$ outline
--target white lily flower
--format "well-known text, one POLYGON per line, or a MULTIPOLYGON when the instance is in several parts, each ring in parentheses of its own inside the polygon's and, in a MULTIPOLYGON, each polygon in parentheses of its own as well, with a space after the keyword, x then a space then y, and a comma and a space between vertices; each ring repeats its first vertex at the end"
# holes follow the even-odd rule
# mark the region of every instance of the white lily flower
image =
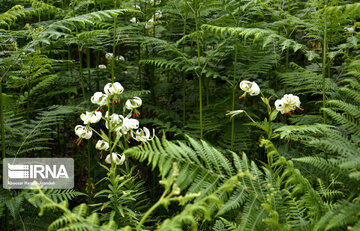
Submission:
POLYGON ((292 110, 293 112, 296 108, 300 108, 300 104, 301 104, 299 97, 292 94, 285 94, 282 98, 275 101, 275 105, 276 109, 277 110, 283 114, 291 113, 292 110))
POLYGON ((105 150, 106 152, 109 148, 109 143, 103 140, 98 140, 98 142, 96 144, 96 149, 101 150, 105 150))
POLYGON ((134 17, 129 20, 130 22, 135 24, 136 22, 137 24, 137 19, 138 18, 134 17))
POLYGON ((150 23, 153 23, 154 21, 154 19, 152 17, 151 19, 147 21, 150 23))
POLYGON ((101 92, 96 92, 91 98, 91 102, 94 104, 96 104, 100 106, 103 106, 107 104, 108 95, 104 94, 101 92))
MULTIPOLYGON (((110 124, 112 129, 114 129, 116 127, 123 121, 124 117, 121 115, 119 115, 115 113, 110 116, 110 124)), ((106 121, 105 124, 106 128, 109 129, 108 125, 108 121, 106 121)), ((108 116, 108 113, 107 111, 105 118, 109 117, 108 116)), ((116 129, 116 130, 120 130, 118 129, 120 128, 116 129)))
POLYGON ((93 133, 91 129, 87 128, 86 127, 81 125, 77 125, 75 128, 75 134, 81 138, 85 139, 89 139, 91 138, 93 133))
POLYGON ((101 69, 106 69, 107 68, 106 65, 102 64, 97 67, 101 69))
POLYGON ((345 27, 344 29, 350 33, 353 33, 355 31, 353 27, 345 27))
POLYGON ((159 19, 162 18, 162 11, 161 10, 157 10, 155 13, 155 19, 159 19))
POLYGON ((122 124, 121 129, 121 131, 125 134, 127 134, 127 132, 134 129, 138 129, 139 127, 139 121, 137 119, 129 118, 125 117, 122 124))
POLYGON ((111 164, 111 160, 110 158, 112 158, 113 162, 117 165, 122 165, 125 161, 125 155, 121 155, 117 153, 112 152, 111 157, 110 156, 110 154, 108 154, 105 160, 106 163, 111 164))
POLYGON ((122 85, 118 82, 114 82, 116 83, 109 83, 105 85, 104 90, 105 94, 108 95, 120 94, 123 93, 124 89, 122 85))
POLYGON ((240 86, 241 89, 247 93, 248 93, 252 96, 255 96, 259 94, 260 93, 260 89, 258 85, 257 86, 256 82, 252 82, 245 80, 241 82, 239 86, 240 86))
POLYGON ((118 61, 125 61, 125 58, 124 57, 120 55, 121 56, 116 56, 115 60, 118 61))
POLYGON ((138 5, 136 4, 132 6, 136 9, 140 9, 139 10, 142 8, 138 5))
POLYGON ((106 53, 105 56, 106 59, 111 60, 113 57, 113 53, 106 53))
POLYGON ((102 114, 100 111, 97 111, 93 112, 86 112, 86 114, 84 114, 84 113, 80 115, 80 117, 84 122, 84 124, 95 123, 99 122, 101 118, 102 114))
POLYGON ((135 131, 136 132, 131 131, 131 135, 134 140, 144 142, 150 141, 154 138, 155 134, 155 130, 153 128, 153 135, 154 136, 150 137, 150 132, 148 128, 144 127, 142 130, 141 128, 135 131))
POLYGON ((152 23, 150 24, 146 23, 145 25, 145 29, 149 29, 153 28, 154 25, 152 23))
POLYGON ((132 99, 128 99, 126 102, 126 107, 128 110, 132 110, 141 106, 142 105, 142 101, 141 98, 137 97, 133 97, 132 99))

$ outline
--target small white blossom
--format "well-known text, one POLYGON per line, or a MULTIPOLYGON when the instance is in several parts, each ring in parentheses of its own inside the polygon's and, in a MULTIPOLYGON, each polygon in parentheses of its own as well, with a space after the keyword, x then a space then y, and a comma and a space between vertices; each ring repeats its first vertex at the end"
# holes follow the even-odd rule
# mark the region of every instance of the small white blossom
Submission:
MULTIPOLYGON (((110 120, 109 121, 110 121, 111 129, 112 129, 116 128, 123 120, 125 118, 121 115, 119 115, 115 113, 110 116, 110 120)), ((109 129, 108 125, 108 121, 107 120, 105 124, 105 125, 107 129, 109 129)), ((109 117, 108 116, 108 113, 107 111, 105 118, 109 117)), ((117 128, 116 130, 118 130, 117 128)))
POLYGON ((107 104, 108 96, 109 95, 104 94, 101 92, 96 92, 91 98, 91 102, 94 104, 96 104, 100 106, 103 106, 107 104))
POLYGON ((101 69, 106 69, 107 68, 106 65, 102 64, 101 64, 97 67, 101 69))
POLYGON ((113 53, 106 53, 105 56, 106 59, 111 60, 113 57, 113 53))
POLYGON ((81 138, 85 139, 89 139, 91 138, 93 133, 91 129, 87 128, 86 127, 81 125, 77 125, 75 128, 75 134, 81 138))
POLYGON ((283 114, 291 113, 292 110, 293 112, 296 108, 300 108, 300 104, 301 104, 299 97, 292 94, 285 94, 282 98, 275 101, 275 105, 276 109, 277 110, 283 114))
POLYGON ((118 82, 114 82, 116 83, 109 83, 105 85, 104 90, 105 94, 108 95, 120 94, 123 93, 124 89, 122 85, 118 82))
POLYGON ((134 17, 130 19, 130 22, 135 24, 136 22, 137 24, 137 19, 138 18, 134 17))
POLYGON ((162 11, 161 10, 157 10, 155 13, 155 19, 159 19, 162 18, 162 11))
POLYGON ((344 29, 350 33, 353 33, 355 31, 353 27, 345 27, 344 29))
POLYGON ((131 135, 134 140, 138 141, 145 142, 149 141, 153 139, 155 135, 155 130, 153 130, 153 135, 154 136, 150 137, 150 132, 148 128, 144 127, 142 130, 141 128, 135 131, 136 132, 131 131, 131 135))
POLYGON ((141 7, 139 5, 135 4, 132 6, 136 9, 139 9, 140 11, 141 7))
POLYGON ((141 98, 137 97, 133 97, 132 99, 128 99, 126 102, 126 107, 128 110, 132 110, 141 106, 142 105, 142 101, 141 98))
POLYGON ((108 154, 105 160, 106 163, 111 164, 111 160, 110 158, 112 158, 113 162, 117 165, 122 165, 125 161, 125 155, 121 155, 117 153, 112 152, 111 157, 110 156, 110 154, 108 154))
POLYGON ((255 96, 259 94, 260 93, 260 89, 258 85, 257 86, 256 82, 252 82, 245 80, 241 82, 239 86, 240 86, 241 89, 247 93, 248 93, 252 96, 255 96))
POLYGON ((101 150, 107 151, 109 148, 109 143, 103 140, 99 140, 96 144, 96 149, 101 150))
POLYGON ((145 28, 145 29, 149 29, 153 28, 154 24, 153 26, 153 23, 147 24, 149 23, 146 23, 145 28))
POLYGON ((91 123, 96 123, 100 121, 102 114, 100 111, 97 111, 93 112, 86 112, 86 114, 84 114, 84 113, 80 115, 80 117, 84 122, 85 125, 91 123))
POLYGON ((138 129, 139 127, 139 121, 136 119, 129 118, 125 117, 122 124, 121 129, 121 131, 125 134, 127 134, 127 132, 134 129, 138 129))
POLYGON ((115 60, 118 61, 125 61, 125 58, 124 57, 120 55, 121 56, 116 56, 115 60))

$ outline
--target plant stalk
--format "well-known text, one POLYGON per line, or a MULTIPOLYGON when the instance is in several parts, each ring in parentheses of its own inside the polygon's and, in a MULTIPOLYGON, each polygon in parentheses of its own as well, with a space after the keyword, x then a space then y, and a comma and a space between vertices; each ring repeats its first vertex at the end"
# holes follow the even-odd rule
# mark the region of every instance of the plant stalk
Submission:
POLYGON ((83 97, 84 102, 86 100, 85 91, 84 83, 83 72, 83 59, 82 61, 83 57, 82 48, 80 49, 79 47, 79 55, 80 69, 81 85, 83 97))
MULTIPOLYGON (((236 110, 235 109, 235 97, 237 81, 236 82, 237 68, 237 60, 238 52, 237 39, 237 35, 235 35, 235 40, 234 47, 235 51, 234 60, 234 68, 233 81, 232 98, 232 111, 236 110)), ((231 141, 231 149, 232 151, 234 146, 235 132, 235 118, 232 119, 232 124, 231 141)))
MULTIPOLYGON (((201 70, 200 66, 201 66, 200 53, 200 43, 199 34, 198 9, 198 4, 196 0, 195 3, 195 11, 194 11, 196 30, 197 49, 198 61, 198 66, 199 70, 201 70)), ((199 83, 199 101, 200 119, 200 138, 203 139, 203 122, 202 103, 202 73, 201 71, 198 73, 199 83)))
MULTIPOLYGON (((324 30, 324 34, 322 50, 323 55, 322 62, 322 92, 323 104, 323 108, 326 108, 326 94, 325 90, 326 80, 326 74, 327 68, 326 70, 327 51, 327 4, 328 4, 327 0, 325 0, 324 11, 325 9, 325 15, 324 30)), ((323 112, 323 123, 326 124, 327 122, 326 114, 324 110, 323 112)))

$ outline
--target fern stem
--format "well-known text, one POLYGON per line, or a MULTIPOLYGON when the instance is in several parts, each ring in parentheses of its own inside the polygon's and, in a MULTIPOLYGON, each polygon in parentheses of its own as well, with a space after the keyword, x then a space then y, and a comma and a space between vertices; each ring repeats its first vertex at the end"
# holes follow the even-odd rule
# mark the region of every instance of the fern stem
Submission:
POLYGON ((86 100, 85 91, 84 84, 83 73, 83 69, 82 64, 83 66, 83 60, 82 62, 83 57, 82 48, 80 49, 79 47, 79 55, 80 69, 81 85, 83 97, 84 102, 86 100))
POLYGON ((3 101, 2 84, 2 77, 0 80, 0 114, 1 132, 1 142, 2 158, 3 160, 6 156, 5 151, 5 130, 4 123, 3 106, 3 101))
POLYGON ((144 223, 151 213, 158 207, 163 203, 163 199, 164 199, 168 191, 166 188, 160 199, 146 212, 140 221, 136 229, 136 231, 140 231, 141 228, 144 223))
MULTIPOLYGON (((111 62, 111 69, 112 83, 114 83, 115 79, 114 74, 115 60, 116 44, 117 24, 117 14, 114 18, 113 31, 113 45, 112 50, 113 56, 111 62)), ((117 6, 117 0, 114 0, 114 7, 116 10, 117 6)))
MULTIPOLYGON (((183 97, 182 101, 183 105, 183 110, 182 114, 183 126, 185 126, 186 116, 186 75, 184 71, 182 74, 182 77, 183 97)), ((186 34, 186 20, 187 14, 184 19, 183 34, 184 37, 186 34)), ((185 46, 185 44, 182 48, 183 53, 184 52, 185 46)))
POLYGON ((86 54, 86 63, 88 71, 88 84, 89 90, 91 93, 91 80, 90 65, 90 48, 87 48, 86 51, 87 51, 86 54))
MULTIPOLYGON (((200 43, 199 34, 198 9, 198 5, 197 1, 195 1, 195 5, 196 5, 194 13, 196 30, 197 49, 198 66, 199 70, 201 70, 200 66, 201 66, 200 53, 200 43)), ((203 124, 202 105, 202 73, 201 71, 198 73, 199 83, 199 101, 200 119, 200 138, 203 139, 203 124)))
MULTIPOLYGON (((235 109, 235 96, 237 81, 236 82, 237 66, 237 58, 238 54, 237 39, 237 33, 235 36, 234 47, 235 51, 234 58, 234 68, 233 81, 232 98, 232 111, 236 110, 235 109)), ((235 118, 233 118, 232 121, 231 142, 231 149, 232 151, 234 146, 235 132, 235 118)))
MULTIPOLYGON (((326 78, 326 70, 327 72, 326 66, 327 48, 327 4, 328 4, 327 0, 325 0, 324 11, 325 9, 325 15, 324 30, 324 34, 322 50, 323 55, 322 62, 322 90, 323 104, 323 108, 326 108, 326 94, 325 90, 326 78)), ((326 124, 327 122, 326 114, 324 110, 323 111, 323 123, 326 124)))
POLYGON ((96 83, 96 91, 99 91, 100 89, 100 78, 99 74, 100 68, 98 68, 98 67, 100 63, 100 51, 97 51, 96 54, 96 78, 97 76, 96 83))

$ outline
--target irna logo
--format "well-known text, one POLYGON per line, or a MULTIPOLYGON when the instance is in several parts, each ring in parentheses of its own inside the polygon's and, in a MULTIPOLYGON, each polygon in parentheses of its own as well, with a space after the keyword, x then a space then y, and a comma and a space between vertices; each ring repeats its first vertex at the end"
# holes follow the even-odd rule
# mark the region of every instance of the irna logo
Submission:
POLYGON ((40 186, 41 187, 49 189, 69 189, 74 187, 74 160, 71 158, 5 158, 3 162, 3 187, 7 189, 20 189, 25 188, 34 189, 40 186))
POLYGON ((53 178, 57 179, 62 178, 69 178, 68 174, 64 165, 56 166, 58 165, 51 165, 53 166, 47 165, 32 164, 24 165, 20 165, 12 164, 8 163, 8 177, 14 179, 22 179, 20 178, 30 179, 43 178, 41 179, 53 178))

